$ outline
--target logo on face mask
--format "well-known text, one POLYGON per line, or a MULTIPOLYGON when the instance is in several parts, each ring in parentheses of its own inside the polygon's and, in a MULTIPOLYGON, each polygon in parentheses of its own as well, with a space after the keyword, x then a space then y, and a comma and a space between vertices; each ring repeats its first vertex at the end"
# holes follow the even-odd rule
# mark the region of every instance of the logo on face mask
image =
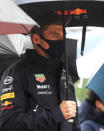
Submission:
POLYGON ((34 75, 36 79, 36 81, 38 81, 42 83, 46 80, 46 79, 44 74, 36 74, 34 75))

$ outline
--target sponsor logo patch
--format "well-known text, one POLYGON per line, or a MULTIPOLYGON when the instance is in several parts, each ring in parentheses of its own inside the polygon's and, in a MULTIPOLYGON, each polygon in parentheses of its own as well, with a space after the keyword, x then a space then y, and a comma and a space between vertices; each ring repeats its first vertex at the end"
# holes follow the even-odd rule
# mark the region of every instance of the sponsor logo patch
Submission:
POLYGON ((6 85, 12 83, 13 79, 11 76, 7 76, 4 81, 4 85, 6 85))
POLYGON ((38 95, 51 95, 52 93, 52 91, 38 91, 38 95))
POLYGON ((11 105, 12 103, 12 101, 4 101, 6 102, 2 103, 2 107, 3 106, 11 105))
POLYGON ((9 91, 11 91, 13 89, 13 85, 12 85, 7 88, 3 88, 2 91, 3 93, 9 91))
POLYGON ((45 75, 43 74, 36 74, 34 75, 36 79, 36 80, 42 83, 46 80, 45 75))
POLYGON ((0 98, 1 101, 5 99, 11 98, 15 98, 15 93, 13 92, 11 93, 7 93, 2 95, 0 98))
POLYGON ((50 89, 51 88, 50 85, 37 85, 37 89, 50 89))
POLYGON ((15 106, 11 105, 10 106, 8 105, 4 107, 0 107, 1 112, 2 111, 8 109, 6 110, 11 109, 15 106))

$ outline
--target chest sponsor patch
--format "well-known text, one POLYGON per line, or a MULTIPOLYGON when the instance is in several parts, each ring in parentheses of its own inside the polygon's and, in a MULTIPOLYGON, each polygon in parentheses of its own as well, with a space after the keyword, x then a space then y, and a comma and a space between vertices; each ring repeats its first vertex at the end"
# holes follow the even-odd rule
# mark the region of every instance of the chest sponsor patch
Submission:
POLYGON ((12 83, 13 79, 13 77, 9 76, 7 76, 4 81, 4 85, 8 85, 8 84, 12 83))
POLYGON ((13 85, 11 85, 7 88, 3 88, 2 91, 3 93, 9 91, 13 90, 13 85))
POLYGON ((40 81, 38 82, 43 83, 46 79, 44 74, 35 74, 34 76, 36 79, 36 81, 40 81))
POLYGON ((12 103, 12 101, 4 101, 6 102, 2 103, 2 107, 3 106, 11 105, 12 103))
POLYGON ((52 91, 38 91, 38 95, 51 95, 52 93, 52 91))
POLYGON ((51 88, 50 85, 37 85, 37 89, 50 89, 51 88))
POLYGON ((11 109, 15 106, 12 105, 7 105, 3 107, 0 107, 0 111, 11 109))
POLYGON ((11 93, 7 93, 2 95, 0 98, 1 101, 5 99, 11 98, 15 98, 15 93, 13 92, 11 93))

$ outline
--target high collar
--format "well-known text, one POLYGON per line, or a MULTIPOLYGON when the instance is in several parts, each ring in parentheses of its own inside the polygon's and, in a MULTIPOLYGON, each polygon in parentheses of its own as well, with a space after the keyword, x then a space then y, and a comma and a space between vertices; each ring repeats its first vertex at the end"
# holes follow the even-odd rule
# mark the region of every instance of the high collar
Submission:
POLYGON ((38 63, 38 65, 44 67, 42 68, 47 67, 49 68, 50 67, 55 69, 60 68, 61 65, 62 67, 63 63, 61 62, 62 61, 56 58, 54 58, 48 59, 38 54, 35 50, 36 49, 27 49, 25 55, 25 57, 28 61, 37 65, 38 63))

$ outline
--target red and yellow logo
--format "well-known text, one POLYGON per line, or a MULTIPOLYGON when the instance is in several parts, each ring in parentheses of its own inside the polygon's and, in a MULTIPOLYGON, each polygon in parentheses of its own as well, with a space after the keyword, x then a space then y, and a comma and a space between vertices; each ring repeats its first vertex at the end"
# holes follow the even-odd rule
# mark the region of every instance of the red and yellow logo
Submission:
POLYGON ((34 75, 36 79, 36 80, 42 83, 46 80, 45 75, 43 74, 36 74, 34 75))
POLYGON ((12 102, 10 101, 4 101, 6 102, 2 103, 2 106, 6 106, 12 104, 12 102))
POLYGON ((62 16, 63 13, 65 16, 70 15, 76 15, 87 14, 87 9, 75 8, 77 9, 71 10, 64 10, 63 12, 59 10, 55 10, 54 13, 58 15, 62 16))
POLYGON ((15 93, 13 92, 11 93, 7 93, 2 95, 0 98, 1 101, 5 99, 11 98, 15 98, 15 93))
POLYGON ((0 111, 11 109, 15 106, 12 105, 8 106, 9 105, 2 107, 0 107, 0 111))
POLYGON ((77 8, 77 9, 71 11, 70 9, 70 15, 74 15, 73 14, 75 15, 86 14, 87 14, 87 10, 86 9, 82 10, 84 9, 77 8))

